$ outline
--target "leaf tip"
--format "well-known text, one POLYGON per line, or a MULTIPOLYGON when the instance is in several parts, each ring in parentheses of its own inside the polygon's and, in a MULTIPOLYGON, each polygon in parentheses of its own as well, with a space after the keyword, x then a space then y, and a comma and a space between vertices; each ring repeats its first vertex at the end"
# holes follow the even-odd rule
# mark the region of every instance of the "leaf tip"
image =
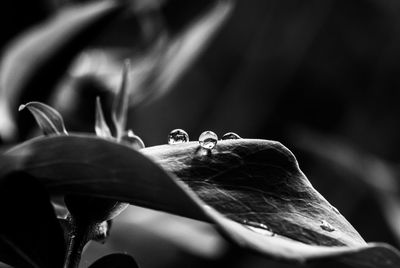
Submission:
POLYGON ((25 110, 26 105, 25 104, 21 104, 18 109, 19 112, 23 110, 24 108, 25 110))

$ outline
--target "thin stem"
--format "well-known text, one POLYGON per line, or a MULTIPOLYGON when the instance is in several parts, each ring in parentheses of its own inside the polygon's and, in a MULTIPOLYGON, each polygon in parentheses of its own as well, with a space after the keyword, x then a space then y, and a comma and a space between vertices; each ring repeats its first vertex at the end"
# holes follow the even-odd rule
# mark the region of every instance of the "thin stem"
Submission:
POLYGON ((83 223, 76 222, 71 219, 71 229, 68 236, 68 241, 67 252, 64 264, 64 268, 77 268, 79 264, 81 257, 82 251, 84 247, 89 240, 91 229, 91 225, 83 223))

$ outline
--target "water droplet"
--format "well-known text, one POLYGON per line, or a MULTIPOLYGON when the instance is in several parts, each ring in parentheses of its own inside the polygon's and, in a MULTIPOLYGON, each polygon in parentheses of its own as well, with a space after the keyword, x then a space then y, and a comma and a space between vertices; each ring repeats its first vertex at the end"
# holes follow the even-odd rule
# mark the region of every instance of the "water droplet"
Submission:
POLYGON ((217 143, 218 139, 218 137, 214 132, 210 131, 204 131, 199 137, 199 142, 202 148, 209 150, 213 149, 217 143))
POLYGON ((326 221, 324 220, 322 220, 320 226, 323 230, 330 232, 336 231, 335 230, 335 228, 330 224, 326 221))
POLYGON ((141 149, 145 147, 143 142, 141 138, 139 136, 135 135, 133 131, 131 130, 129 130, 125 132, 121 138, 121 142, 129 145, 135 148, 136 149, 141 149))
POLYGON ((241 139, 241 137, 237 134, 233 132, 229 132, 227 133, 222 136, 222 140, 230 140, 241 139))
POLYGON ((258 223, 250 221, 245 220, 244 223, 248 229, 249 229, 259 234, 263 235, 274 236, 275 234, 267 225, 260 223, 258 223))
POLYGON ((336 214, 340 214, 339 210, 335 207, 333 206, 331 206, 331 208, 336 214))
POLYGON ((182 143, 189 142, 189 136, 186 131, 185 131, 181 129, 175 129, 171 131, 168 136, 168 144, 177 144, 182 143))

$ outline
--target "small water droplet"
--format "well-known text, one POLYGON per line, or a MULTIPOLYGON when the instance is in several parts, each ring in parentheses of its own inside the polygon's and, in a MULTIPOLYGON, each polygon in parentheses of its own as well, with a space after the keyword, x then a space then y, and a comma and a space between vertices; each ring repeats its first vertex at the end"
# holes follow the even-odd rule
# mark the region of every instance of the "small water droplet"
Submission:
POLYGON ((260 223, 244 220, 243 222, 247 228, 259 234, 263 235, 274 236, 275 234, 267 225, 260 223))
POLYGON ((224 134, 221 139, 224 140, 230 140, 241 139, 241 137, 237 134, 233 132, 229 132, 225 134, 224 134))
POLYGON ((331 206, 331 208, 336 214, 340 214, 339 210, 335 207, 333 206, 331 206))
POLYGON ((325 220, 322 220, 320 226, 322 229, 326 231, 331 232, 335 231, 335 228, 325 220))
POLYGON ((128 130, 123 134, 121 138, 121 142, 129 145, 135 148, 136 149, 141 149, 145 147, 143 142, 139 136, 135 135, 133 131, 132 130, 128 130))
POLYGON ((199 137, 199 142, 202 148, 209 150, 213 149, 217 143, 218 139, 218 137, 214 132, 210 131, 204 131, 199 137))
POLYGON ((189 136, 186 131, 185 131, 181 129, 175 129, 171 131, 168 136, 168 144, 177 144, 182 143, 189 142, 189 136))

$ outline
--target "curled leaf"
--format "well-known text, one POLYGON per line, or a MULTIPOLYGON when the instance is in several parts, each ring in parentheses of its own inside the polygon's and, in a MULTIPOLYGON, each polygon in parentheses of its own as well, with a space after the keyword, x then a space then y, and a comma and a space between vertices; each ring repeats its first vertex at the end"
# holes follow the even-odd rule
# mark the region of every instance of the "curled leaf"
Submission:
POLYGON ((104 138, 112 138, 112 135, 107 123, 105 120, 103 111, 99 97, 97 97, 96 100, 96 107, 95 126, 95 132, 97 136, 104 138))
POLYGON ((220 141, 211 153, 204 153, 197 143, 186 143, 179 146, 172 146, 166 145, 146 148, 142 151, 158 163, 166 170, 174 174, 202 199, 205 203, 230 219, 244 226, 250 231, 268 236, 281 235, 309 245, 330 246, 350 246, 365 245, 364 241, 354 228, 315 190, 299 168, 296 160, 290 151, 277 142, 239 139, 241 140, 220 141), (328 231, 327 224, 332 227, 328 231))
POLYGON ((71 135, 67 136, 54 136, 43 138, 36 138, 15 147, 2 155, 0 162, 0 182, 3 175, 15 170, 24 170, 40 180, 53 194, 73 194, 107 198, 127 202, 138 205, 206 221, 207 217, 187 195, 184 190, 173 181, 168 174, 156 164, 141 153, 115 141, 107 140, 91 135, 71 135))
POLYGON ((30 102, 24 105, 20 105, 19 110, 20 111, 26 108, 32 113, 37 123, 42 131, 44 135, 55 134, 68 134, 65 128, 63 119, 59 112, 50 106, 40 102, 30 102))
POLYGON ((290 151, 278 142, 246 139, 219 141, 216 147, 210 153, 204 152, 197 142, 158 146, 145 148, 139 152, 114 142, 90 136, 76 135, 60 137, 40 138, 25 143, 3 154, 0 160, 0 181, 3 176, 14 170, 23 170, 41 181, 52 193, 71 194, 80 194, 113 199, 213 223, 224 236, 239 247, 257 252, 270 258, 301 262, 328 258, 353 267, 397 267, 400 263, 400 253, 395 249, 385 244, 367 244, 349 222, 328 203, 313 187, 299 168, 296 159, 290 151))

